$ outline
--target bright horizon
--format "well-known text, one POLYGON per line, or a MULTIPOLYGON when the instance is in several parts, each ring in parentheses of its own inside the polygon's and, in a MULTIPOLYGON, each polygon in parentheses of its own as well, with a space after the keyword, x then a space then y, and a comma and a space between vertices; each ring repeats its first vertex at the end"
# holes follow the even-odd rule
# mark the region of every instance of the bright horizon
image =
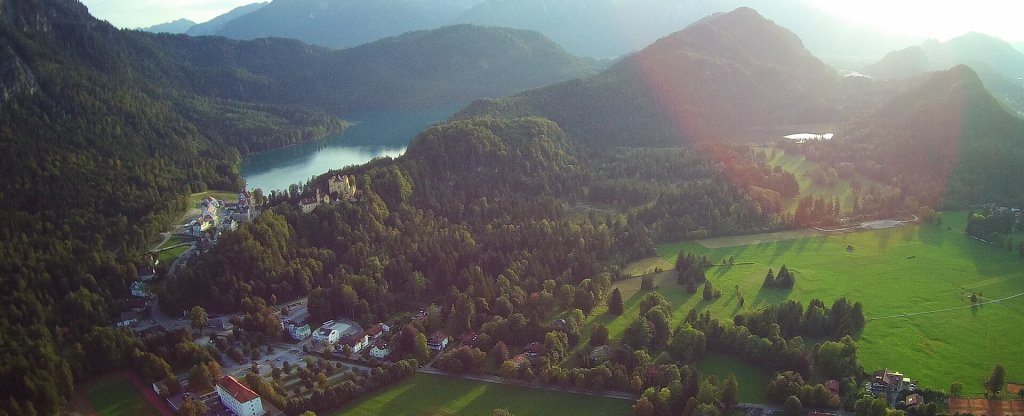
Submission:
MULTIPOLYGON (((969 3, 958 0, 800 0, 826 13, 840 17, 852 23, 883 32, 937 39, 943 41, 971 32, 979 32, 1013 42, 1024 41, 1024 2, 1013 0, 976 0, 969 3)), ((185 18, 200 24, 240 6, 257 2, 253 0, 140 0, 129 2, 122 0, 81 0, 93 15, 121 28, 141 28, 185 18)))

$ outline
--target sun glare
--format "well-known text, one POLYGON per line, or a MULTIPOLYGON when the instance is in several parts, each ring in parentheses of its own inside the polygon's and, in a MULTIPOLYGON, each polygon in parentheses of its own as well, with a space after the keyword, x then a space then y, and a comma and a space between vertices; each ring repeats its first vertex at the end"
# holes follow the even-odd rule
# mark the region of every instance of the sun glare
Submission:
POLYGON ((862 0, 858 1, 836 0, 807 0, 808 3, 828 13, 845 18, 852 22, 873 28, 899 34, 912 35, 945 40, 970 32, 978 32, 1002 38, 1009 41, 1017 41, 1024 40, 1024 2, 1010 0, 944 1, 924 0, 862 0))

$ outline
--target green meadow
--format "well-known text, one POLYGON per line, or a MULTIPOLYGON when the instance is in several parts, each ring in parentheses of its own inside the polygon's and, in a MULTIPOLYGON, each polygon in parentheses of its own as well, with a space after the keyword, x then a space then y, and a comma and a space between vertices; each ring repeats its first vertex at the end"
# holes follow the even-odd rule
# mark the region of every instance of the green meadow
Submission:
MULTIPOLYGON (((868 320, 865 330, 857 336, 859 359, 868 371, 886 367, 901 371, 925 386, 946 390, 952 382, 963 382, 967 393, 982 393, 982 381, 994 364, 1001 363, 1007 368, 1007 381, 1024 381, 1024 355, 1020 345, 1024 337, 1024 296, 973 307, 969 296, 977 293, 980 303, 1024 293, 1024 260, 1013 252, 970 239, 963 234, 966 212, 945 213, 942 225, 908 225, 904 227, 710 249, 694 241, 658 246, 658 256, 671 265, 681 249, 709 256, 714 263, 735 255, 737 266, 715 266, 707 272, 708 279, 724 293, 720 299, 704 302, 699 293, 691 295, 675 282, 675 274, 670 271, 654 275, 660 292, 672 303, 677 324, 689 310, 710 311, 715 318, 728 319, 740 312, 791 299, 806 303, 816 297, 828 304, 840 296, 862 303, 868 320), (760 287, 769 267, 776 271, 784 264, 797 275, 793 290, 767 289, 760 287), (739 306, 737 290, 744 296, 745 306, 739 306), (913 316, 893 317, 904 314, 918 314, 913 316)), ((618 338, 638 313, 638 303, 646 293, 639 289, 639 278, 616 283, 626 300, 626 312, 621 316, 608 315, 604 304, 589 318, 587 330, 596 322, 607 324, 612 338, 618 338)), ((654 261, 647 260, 644 269, 654 261)))
POLYGON ((561 415, 576 414, 597 415, 622 415, 630 413, 633 401, 590 396, 475 381, 443 376, 424 374, 416 374, 407 380, 379 392, 363 398, 341 410, 330 414, 336 416, 384 415, 401 416, 411 416, 472 415, 489 416, 494 409, 503 408, 518 416, 561 415))

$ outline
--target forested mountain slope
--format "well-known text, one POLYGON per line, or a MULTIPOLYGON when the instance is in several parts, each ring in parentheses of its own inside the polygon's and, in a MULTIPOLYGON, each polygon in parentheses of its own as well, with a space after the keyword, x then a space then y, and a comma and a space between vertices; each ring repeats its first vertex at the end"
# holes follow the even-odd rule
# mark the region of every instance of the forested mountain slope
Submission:
POLYGON ((570 81, 501 99, 475 102, 456 117, 487 115, 541 115, 552 119, 577 139, 602 144, 648 146, 664 146, 717 138, 758 126, 832 121, 838 118, 840 78, 834 71, 804 49, 799 38, 750 9, 742 8, 729 13, 708 17, 624 59, 603 73, 587 79, 570 81))
POLYGON ((186 208, 188 194, 209 188, 240 189, 242 183, 234 166, 244 154, 318 138, 346 127, 332 113, 350 110, 380 94, 378 105, 392 101, 404 105, 430 104, 438 100, 472 100, 475 94, 502 94, 570 77, 577 61, 535 34, 465 27, 413 35, 383 43, 382 53, 371 47, 339 52, 278 39, 249 42, 119 30, 90 16, 84 6, 73 0, 12 0, 3 2, 0 12, 0 171, 5 179, 0 186, 0 281, 7 289, 0 296, 5 311, 0 317, 0 414, 59 414, 74 381, 132 363, 126 359, 89 363, 78 353, 94 328, 108 325, 119 310, 115 301, 126 296, 150 241, 186 208), (337 75, 351 68, 392 80, 411 74, 385 72, 411 50, 461 65, 470 62, 488 64, 422 73, 426 78, 389 82, 365 75, 337 75), (448 47, 459 35, 478 39, 462 49, 448 47), (459 54, 484 50, 492 55, 473 57, 459 54), (494 45, 492 40, 517 45, 518 49, 494 45), (506 49, 521 53, 497 53, 506 49))

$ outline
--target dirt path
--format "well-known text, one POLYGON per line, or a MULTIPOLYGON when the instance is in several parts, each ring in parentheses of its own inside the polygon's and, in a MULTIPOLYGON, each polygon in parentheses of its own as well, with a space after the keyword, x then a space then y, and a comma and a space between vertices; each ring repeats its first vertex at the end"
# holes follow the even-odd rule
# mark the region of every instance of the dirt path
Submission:
POLYGON ((907 317, 930 314, 950 311, 984 305, 1002 302, 1003 301, 1019 297, 1024 296, 1024 293, 1018 293, 1018 294, 1009 296, 1002 298, 974 304, 955 307, 923 312, 910 313, 874 318, 868 318, 867 321, 898 318, 907 317))

